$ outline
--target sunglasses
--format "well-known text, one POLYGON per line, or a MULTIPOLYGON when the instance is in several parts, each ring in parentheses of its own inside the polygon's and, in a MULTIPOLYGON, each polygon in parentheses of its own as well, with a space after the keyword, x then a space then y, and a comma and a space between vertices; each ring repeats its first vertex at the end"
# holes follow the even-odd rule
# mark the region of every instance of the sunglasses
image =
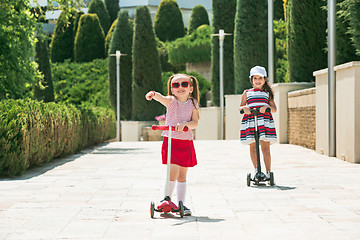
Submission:
MULTIPOLYGON (((190 82, 186 81, 182 81, 184 82, 181 82, 181 86, 184 88, 187 88, 188 87, 190 82)), ((175 88, 176 89, 180 87, 180 83, 178 82, 174 82, 171 84, 172 88, 175 88)))

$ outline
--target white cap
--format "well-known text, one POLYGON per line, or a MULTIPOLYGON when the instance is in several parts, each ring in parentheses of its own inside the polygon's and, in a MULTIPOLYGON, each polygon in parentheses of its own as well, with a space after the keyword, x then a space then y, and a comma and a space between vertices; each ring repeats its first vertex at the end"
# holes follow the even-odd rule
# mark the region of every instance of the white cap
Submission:
POLYGON ((267 77, 266 69, 264 67, 258 66, 254 66, 256 67, 251 68, 250 73, 249 79, 250 78, 255 75, 258 75, 263 77, 267 77))

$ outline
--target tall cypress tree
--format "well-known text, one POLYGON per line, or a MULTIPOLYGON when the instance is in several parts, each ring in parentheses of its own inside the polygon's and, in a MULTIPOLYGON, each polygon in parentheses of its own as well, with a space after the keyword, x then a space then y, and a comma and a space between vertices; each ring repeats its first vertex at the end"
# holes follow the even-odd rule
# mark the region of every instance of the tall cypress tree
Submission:
MULTIPOLYGON (((120 11, 119 15, 117 20, 115 20, 116 24, 110 42, 109 50, 109 54, 115 54, 117 50, 124 54, 128 54, 125 56, 121 56, 120 65, 120 109, 121 113, 120 115, 122 119, 131 119, 132 101, 132 50, 133 30, 133 26, 132 22, 129 18, 129 15, 127 11, 120 11)), ((117 75, 116 57, 109 57, 109 92, 110 102, 113 108, 116 109, 117 103, 117 96, 116 79, 117 75)))
POLYGON ((53 63, 58 62, 62 62, 67 59, 73 59, 74 51, 74 36, 75 36, 73 24, 74 20, 75 12, 73 12, 69 15, 63 11, 62 11, 56 24, 53 37, 50 46, 50 50, 51 60, 53 63))
POLYGON ((326 13, 321 8, 327 3, 317 0, 287 0, 288 9, 287 13, 288 29, 288 53, 290 76, 290 82, 309 82, 314 80, 313 73, 315 71, 327 67, 327 57, 324 51, 326 44, 326 13))
POLYGON ((110 17, 110 22, 113 23, 118 16, 118 13, 120 9, 119 4, 119 0, 105 0, 105 5, 110 17))
POLYGON ((109 13, 108 12, 103 1, 101 0, 91 0, 88 10, 89 15, 91 13, 97 14, 98 17, 100 21, 100 23, 105 35, 106 35, 111 25, 109 13))
POLYGON ((135 19, 133 49, 133 70, 132 103, 132 115, 133 120, 154 120, 154 117, 163 113, 163 108, 161 104, 153 101, 147 101, 145 98, 145 94, 150 90, 159 91, 160 93, 162 89, 161 70, 160 63, 154 31, 152 27, 152 22, 149 10, 146 6, 136 8, 135 19))
POLYGON ((168 41, 172 41, 178 38, 185 36, 185 30, 181 12, 177 3, 175 0, 162 0, 158 8, 157 12, 155 16, 154 27, 156 35, 160 40, 164 42, 168 41))
POLYGON ((44 77, 41 82, 42 87, 38 82, 34 87, 34 95, 37 100, 44 100, 45 102, 49 102, 54 101, 54 89, 52 79, 49 57, 48 45, 47 40, 45 40, 38 38, 38 42, 36 44, 36 55, 35 59, 38 64, 38 70, 42 73, 44 77))
POLYGON ((267 24, 267 1, 259 0, 254 0, 250 1, 246 0, 238 0, 235 21, 235 40, 234 49, 235 83, 236 93, 242 93, 246 89, 251 87, 249 80, 249 72, 252 67, 258 65, 267 68, 268 58, 267 24))
MULTIPOLYGON (((223 49, 224 53, 224 63, 223 67, 224 71, 224 94, 232 94, 234 93, 234 22, 236 6, 236 0, 213 0, 212 4, 213 14, 213 25, 214 33, 218 34, 220 29, 224 29, 225 33, 229 33, 233 34, 232 36, 227 36, 225 37, 223 49)), ((219 96, 219 37, 212 37, 212 43, 211 58, 212 78, 211 82, 212 86, 212 100, 213 104, 219 106, 220 97, 219 96)))
POLYGON ((192 13, 191 13, 188 31, 188 34, 190 34, 200 26, 205 24, 210 25, 207 10, 201 5, 197 5, 192 9, 192 13))
POLYGON ((85 14, 81 16, 79 24, 77 33, 75 39, 75 47, 74 49, 75 61, 80 62, 88 62, 98 58, 105 58, 105 49, 104 51, 105 43, 105 39, 103 31, 100 25, 99 19, 96 14, 85 14))

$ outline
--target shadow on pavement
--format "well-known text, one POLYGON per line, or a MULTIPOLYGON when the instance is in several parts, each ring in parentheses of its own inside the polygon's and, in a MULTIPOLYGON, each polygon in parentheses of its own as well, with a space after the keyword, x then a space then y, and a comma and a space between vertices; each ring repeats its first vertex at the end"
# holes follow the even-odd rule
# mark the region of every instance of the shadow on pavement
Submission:
POLYGON ((12 181, 27 180, 36 177, 45 173, 55 168, 63 165, 69 162, 71 162, 84 155, 89 154, 129 154, 129 153, 133 154, 137 152, 143 148, 111 148, 105 147, 110 143, 103 143, 98 145, 85 149, 78 153, 66 156, 62 158, 55 158, 45 163, 30 168, 25 171, 25 173, 20 176, 8 177, 0 177, 0 181, 12 181))
POLYGON ((267 184, 261 183, 257 185, 251 185, 250 187, 254 188, 269 189, 285 190, 292 190, 296 189, 296 187, 284 186, 277 185, 269 186, 267 184))
POLYGON ((160 215, 162 219, 166 219, 169 218, 179 220, 180 222, 173 225, 182 225, 187 223, 196 222, 202 222, 215 223, 223 221, 225 221, 225 219, 213 219, 206 216, 184 216, 182 219, 180 216, 171 214, 162 214, 160 215))

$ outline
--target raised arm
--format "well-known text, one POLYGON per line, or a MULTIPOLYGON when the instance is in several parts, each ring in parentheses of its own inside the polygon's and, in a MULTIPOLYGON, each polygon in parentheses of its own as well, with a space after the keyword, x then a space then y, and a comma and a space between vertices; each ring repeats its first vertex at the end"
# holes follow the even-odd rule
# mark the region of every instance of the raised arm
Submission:
POLYGON ((169 96, 164 96, 160 93, 153 91, 149 91, 145 96, 145 98, 149 101, 151 101, 153 99, 159 102, 165 106, 166 107, 170 104, 171 100, 171 97, 169 96))

